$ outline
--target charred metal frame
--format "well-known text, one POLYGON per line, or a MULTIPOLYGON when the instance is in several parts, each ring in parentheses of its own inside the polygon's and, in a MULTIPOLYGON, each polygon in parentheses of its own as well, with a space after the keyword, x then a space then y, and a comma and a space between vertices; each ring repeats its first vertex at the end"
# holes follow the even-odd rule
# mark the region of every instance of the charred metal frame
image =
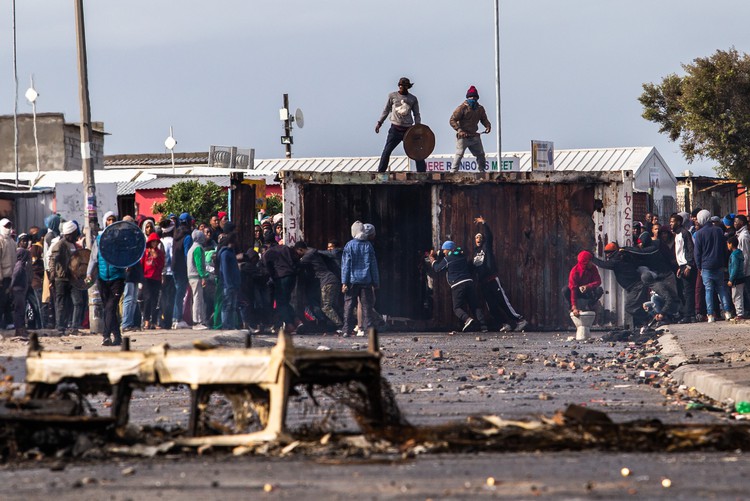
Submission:
POLYGON ((27 394, 32 398, 24 405, 37 407, 46 415, 64 413, 66 421, 90 421, 91 416, 82 416, 82 410, 63 408, 55 400, 49 400, 50 395, 63 385, 73 384, 81 394, 106 393, 112 395, 111 418, 96 418, 121 429, 129 421, 129 405, 133 390, 150 386, 189 385, 191 392, 190 416, 188 433, 193 437, 179 441, 183 445, 227 445, 276 440, 285 436, 287 407, 290 390, 298 385, 329 385, 354 381, 361 382, 366 390, 370 421, 365 425, 377 427, 382 420, 380 352, 377 333, 370 329, 368 351, 318 350, 295 347, 289 334, 280 330, 276 346, 269 348, 222 349, 200 350, 171 349, 165 344, 146 351, 129 351, 127 342, 122 352, 44 352, 36 339, 31 343, 27 361, 27 394), (259 432, 222 436, 201 437, 206 431, 203 417, 210 395, 215 392, 229 394, 242 392, 251 398, 252 404, 262 411, 257 413, 265 429, 259 432))

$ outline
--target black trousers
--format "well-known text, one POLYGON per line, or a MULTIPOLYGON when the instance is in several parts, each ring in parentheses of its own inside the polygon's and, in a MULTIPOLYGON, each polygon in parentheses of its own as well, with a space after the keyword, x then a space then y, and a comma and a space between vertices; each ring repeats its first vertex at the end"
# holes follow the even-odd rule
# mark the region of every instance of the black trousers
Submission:
POLYGON ((625 290, 626 294, 624 307, 626 312, 630 314, 633 318, 634 326, 640 326, 645 325, 648 321, 648 316, 643 307, 643 303, 649 300, 649 288, 639 280, 625 290))
MULTIPOLYGON (((379 163, 378 172, 387 172, 390 156, 394 149, 402 142, 405 135, 408 130, 408 127, 400 128, 391 125, 383 151, 379 163)), ((425 160, 416 160, 416 166, 417 172, 426 172, 426 164, 425 160)))
MULTIPOLYGON (((578 288, 575 289, 576 304, 579 310, 585 311, 592 310, 603 294, 603 287, 597 287, 593 289, 589 289, 582 294, 578 288)), ((569 287, 565 286, 561 291, 562 294, 568 306, 572 307, 570 296, 571 291, 569 287)))
POLYGON ((143 295, 143 308, 142 317, 144 321, 148 321, 153 326, 158 320, 158 307, 159 294, 161 287, 161 279, 145 279, 142 287, 143 295))
POLYGON ((357 320, 356 309, 358 302, 361 304, 362 316, 362 323, 365 324, 360 327, 366 330, 374 325, 371 313, 374 309, 375 303, 375 299, 374 290, 372 285, 350 285, 344 295, 344 317, 342 330, 349 335, 353 330, 357 320))
POLYGON ((480 283, 481 290, 490 313, 495 320, 501 324, 507 323, 514 327, 523 316, 514 310, 498 278, 495 277, 491 280, 485 280, 480 283))
POLYGON ((105 281, 99 278, 98 283, 100 297, 102 302, 104 326, 103 335, 104 339, 109 339, 113 334, 116 341, 121 338, 120 328, 119 309, 119 305, 124 289, 124 279, 120 279, 109 281, 105 281))
POLYGON ((163 275, 159 306, 160 314, 160 319, 159 324, 162 328, 167 329, 171 328, 172 323, 176 289, 174 280, 172 275, 163 275))
POLYGON ((691 269, 689 276, 685 276, 684 271, 684 266, 679 268, 683 271, 678 279, 678 284, 681 285, 682 291, 682 301, 681 313, 683 317, 694 317, 696 312, 695 305, 695 298, 696 280, 699 275, 697 269, 691 269))
POLYGON ((471 316, 463 307, 468 306, 469 310, 474 312, 476 318, 482 326, 486 326, 486 324, 483 310, 480 308, 473 280, 469 280, 451 287, 453 310, 456 315, 462 322, 466 322, 471 316))

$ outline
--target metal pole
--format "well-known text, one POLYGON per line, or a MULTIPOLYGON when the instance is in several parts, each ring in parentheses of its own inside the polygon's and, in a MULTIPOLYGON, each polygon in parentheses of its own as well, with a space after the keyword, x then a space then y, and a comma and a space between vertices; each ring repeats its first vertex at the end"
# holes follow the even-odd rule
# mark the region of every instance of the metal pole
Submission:
POLYGON ((91 249, 92 241, 98 230, 96 194, 93 164, 91 157, 91 119, 88 80, 87 61, 83 4, 83 0, 74 0, 76 15, 76 27, 78 58, 79 80, 79 94, 81 118, 80 128, 82 169, 85 200, 89 230, 86 236, 87 247, 91 249))
MULTIPOLYGON (((284 121, 285 136, 291 138, 291 129, 292 131, 291 121, 291 117, 289 109, 289 103, 288 94, 283 94, 283 106, 287 113, 287 117, 284 121)), ((285 144, 286 158, 292 158, 291 147, 291 140, 290 138, 290 143, 285 144)))
MULTIPOLYGON (((172 174, 175 175, 175 165, 174 152, 174 148, 170 148, 171 159, 172 169, 172 174)), ((173 129, 171 125, 170 128, 170 138, 173 138, 173 129)))
MULTIPOLYGON (((99 230, 97 211, 95 181, 90 142, 91 134, 91 119, 88 80, 83 0, 74 0, 76 19, 76 34, 78 58, 79 80, 80 120, 81 154, 84 192, 88 223, 88 230, 86 234, 86 243, 88 248, 92 249, 93 241, 99 230)), ((89 291, 89 314, 90 332, 95 333, 102 333, 102 319, 99 296, 97 286, 95 285, 89 291)))
POLYGON ((501 132, 501 105, 500 82, 500 32, 499 25, 500 19, 499 0, 494 0, 495 28, 495 60, 496 78, 495 82, 496 92, 496 110, 497 116, 495 129, 496 133, 498 164, 499 169, 501 166, 502 151, 501 132))
POLYGON ((19 185, 19 158, 18 151, 19 135, 18 120, 17 116, 18 112, 18 87, 17 64, 17 56, 16 19, 16 1, 12 0, 12 21, 13 43, 13 70, 15 86, 14 103, 14 155, 15 177, 15 185, 17 189, 19 185))

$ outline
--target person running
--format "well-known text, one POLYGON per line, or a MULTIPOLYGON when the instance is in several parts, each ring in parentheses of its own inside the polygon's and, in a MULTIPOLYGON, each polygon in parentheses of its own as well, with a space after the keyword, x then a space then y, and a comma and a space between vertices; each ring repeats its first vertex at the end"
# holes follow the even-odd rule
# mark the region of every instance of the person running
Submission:
POLYGON ((451 290, 453 309, 454 313, 463 323, 462 332, 474 330, 478 320, 482 332, 488 331, 483 312, 478 302, 468 262, 462 250, 452 241, 445 241, 440 248, 444 258, 438 261, 436 250, 430 251, 429 259, 434 272, 439 273, 446 270, 446 277, 451 290), (464 308, 466 306, 475 314, 476 320, 464 308))
POLYGON ((472 266, 482 294, 491 314, 496 321, 501 323, 500 332, 506 332, 511 330, 523 331, 528 324, 522 315, 515 311, 497 275, 497 267, 494 254, 494 237, 483 216, 474 218, 475 223, 480 225, 481 231, 475 235, 475 245, 472 257, 472 266))

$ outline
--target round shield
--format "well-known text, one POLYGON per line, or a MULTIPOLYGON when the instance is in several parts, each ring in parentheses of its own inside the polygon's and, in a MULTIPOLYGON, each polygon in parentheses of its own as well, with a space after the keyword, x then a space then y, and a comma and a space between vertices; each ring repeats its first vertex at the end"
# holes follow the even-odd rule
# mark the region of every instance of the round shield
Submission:
POLYGON ((417 161, 426 159, 433 151, 435 146, 435 136, 429 127, 423 124, 418 124, 409 128, 403 139, 404 150, 409 158, 417 161))
POLYGON ((127 221, 118 221, 106 227, 99 240, 99 252, 106 262, 115 267, 122 268, 126 268, 134 265, 141 259, 144 253, 146 245, 146 238, 142 231, 134 223, 127 221))
POLYGON ((90 259, 91 251, 88 249, 78 249, 72 254, 69 266, 71 281, 71 285, 77 289, 81 290, 85 290, 89 288, 93 285, 93 282, 87 283, 85 279, 87 275, 87 270, 90 259))

